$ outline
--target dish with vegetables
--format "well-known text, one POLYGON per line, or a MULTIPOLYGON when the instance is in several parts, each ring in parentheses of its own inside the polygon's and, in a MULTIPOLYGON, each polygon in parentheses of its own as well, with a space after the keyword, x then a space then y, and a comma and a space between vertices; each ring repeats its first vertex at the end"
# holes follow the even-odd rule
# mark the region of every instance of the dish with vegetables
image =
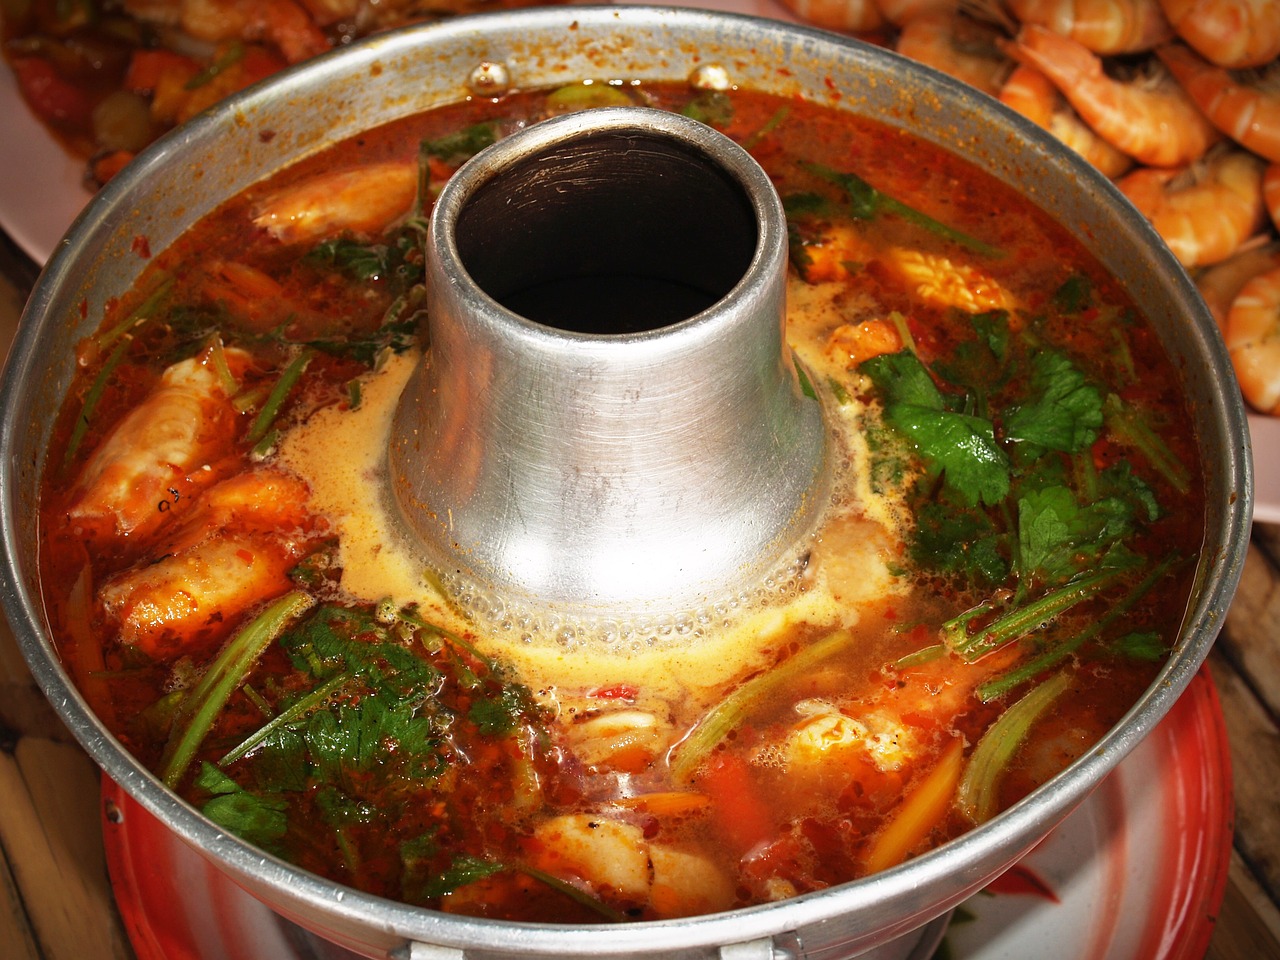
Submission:
POLYGON ((297 165, 230 201, 161 254, 80 349, 80 373, 58 422, 41 503, 42 583, 61 656, 92 708, 138 758, 220 826, 315 873, 364 890, 454 913, 537 921, 594 922, 678 917, 779 900, 883 870, 966 831, 1036 789, 1102 736, 1150 684, 1179 631, 1205 525, 1199 461, 1177 379, 1155 336, 1107 274, 1046 216, 960 159, 898 131, 795 99, 640 82, 580 85, 457 104, 379 129, 297 165), (438 185, 483 145, 552 113, 620 102, 676 109, 716 127, 750 149, 782 194, 792 241, 787 330, 802 383, 826 408, 846 474, 800 579, 779 602, 657 634, 627 649, 574 647, 510 627, 480 631, 390 539, 369 479, 384 467, 389 414, 420 354, 422 219, 438 185))

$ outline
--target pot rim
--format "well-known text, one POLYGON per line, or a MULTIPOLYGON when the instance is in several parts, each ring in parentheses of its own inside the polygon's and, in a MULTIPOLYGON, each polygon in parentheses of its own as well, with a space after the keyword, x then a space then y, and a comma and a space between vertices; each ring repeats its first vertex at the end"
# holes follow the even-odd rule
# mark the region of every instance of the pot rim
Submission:
POLYGON ((0 571, 0 599, 34 677, 68 727, 96 762, 143 806, 206 856, 231 868, 238 880, 273 888, 295 903, 313 903, 356 924, 375 921, 391 935, 452 947, 483 945, 483 951, 510 949, 550 956, 590 956, 616 950, 649 956, 773 936, 831 920, 857 907, 898 899, 919 905, 918 891, 944 875, 962 880, 945 905, 930 901, 888 933, 903 934, 964 899, 1019 856, 1027 840, 1045 834, 1043 805, 1052 794, 1054 811, 1065 817, 1150 730, 1190 682, 1218 631, 1243 567, 1254 495, 1248 425, 1224 345, 1194 287, 1155 232, 1110 181, 1031 122, 949 77, 884 50, 826 31, 741 15, 661 6, 531 8, 474 15, 385 33, 292 68, 232 98, 162 138, 96 196, 74 223, 46 266, 27 305, 0 383, 0 519, 5 563, 0 571), (274 100, 289 99, 342 62, 354 73, 443 42, 465 43, 498 26, 530 36, 570 24, 607 32, 650 23, 717 36, 739 28, 786 36, 809 57, 832 56, 836 50, 922 76, 943 100, 991 112, 1039 154, 1049 154, 1058 168, 1128 213, 1127 227, 1148 243, 1190 313, 1192 345, 1209 364, 1207 375, 1222 388, 1204 391, 1209 407, 1204 420, 1223 436, 1228 456, 1210 467, 1220 471, 1230 502, 1207 506, 1221 520, 1222 536, 1209 540, 1217 554, 1200 562, 1193 601, 1177 648, 1155 682, 1087 755, 993 820, 911 861, 869 877, 780 902, 696 917, 626 924, 570 926, 477 919, 441 913, 365 894, 307 873, 228 835, 143 769, 92 713, 45 638, 43 610, 18 542, 23 507, 14 488, 26 438, 18 412, 31 399, 28 385, 47 376, 46 331, 55 324, 59 290, 81 290, 83 248, 114 229, 112 217, 188 144, 215 138, 274 100))

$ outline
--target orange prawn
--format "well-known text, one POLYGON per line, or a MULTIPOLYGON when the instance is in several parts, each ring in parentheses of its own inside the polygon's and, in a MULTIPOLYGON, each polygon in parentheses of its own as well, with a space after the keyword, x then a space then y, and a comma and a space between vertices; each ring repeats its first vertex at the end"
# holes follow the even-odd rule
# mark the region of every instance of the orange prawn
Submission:
POLYGON ((1182 45, 1171 44, 1157 49, 1157 54, 1203 113, 1218 129, 1245 147, 1273 161, 1280 162, 1280 64, 1274 63, 1258 71, 1230 71, 1210 63, 1182 45))
POLYGON ((1097 135, 1078 115, 1050 80, 1038 69, 1026 64, 1019 64, 1000 91, 999 100, 1050 132, 1060 141, 1078 153, 1093 166, 1109 178, 1116 178, 1127 172, 1133 165, 1132 158, 1097 135))
POLYGON ((1260 66, 1280 57, 1280 20, 1274 0, 1160 0, 1165 13, 1178 35, 1210 61, 1220 66, 1232 68, 1260 66))
POLYGON ((1202 162, 1183 169, 1140 168, 1118 180, 1118 187, 1150 221, 1185 268, 1192 268, 1219 262, 1232 254, 1266 222, 1261 183, 1266 162, 1244 150, 1232 148, 1212 153, 1202 162))
MULTIPOLYGON (((1012 47, 1014 55, 1022 62, 1032 64, 1050 78, 1087 124, 1101 137, 1141 163, 1153 166, 1179 166, 1198 160, 1221 136, 1179 84, 1163 69, 1141 82, 1122 82, 1106 75, 1102 59, 1074 41, 1032 24, 1024 27, 1012 47)), ((1150 61, 1157 69, 1160 61, 1150 61)))
POLYGON ((1093 52, 1104 55, 1143 52, 1171 39, 1174 31, 1157 0, 1006 0, 1008 8, 1021 23, 1038 25, 1070 38, 1093 52))

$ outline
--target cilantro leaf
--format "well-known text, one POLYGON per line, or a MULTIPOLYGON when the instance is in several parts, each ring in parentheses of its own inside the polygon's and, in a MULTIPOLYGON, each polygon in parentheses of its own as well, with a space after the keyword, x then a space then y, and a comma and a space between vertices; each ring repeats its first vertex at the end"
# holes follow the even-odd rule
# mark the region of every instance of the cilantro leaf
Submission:
POLYGON ((1094 442, 1103 423, 1102 395, 1099 390, 1088 383, 1083 373, 1066 357, 1057 351, 1043 350, 1032 356, 1031 393, 1026 402, 1013 408, 1004 419, 1005 434, 1012 440, 1032 443, 1049 449, 1072 453, 1084 450, 1094 442))
POLYGON ((921 454, 941 472, 948 487, 966 504, 995 504, 1006 498, 1011 483, 1009 459, 996 441, 991 421, 961 413, 935 410, 908 404, 897 404, 887 410, 887 420, 914 441, 921 454))
POLYGON ((499 139, 499 125, 493 121, 484 121, 434 139, 424 139, 420 145, 421 152, 451 165, 459 165, 499 139))
POLYGON ((282 799, 268 795, 261 795, 248 791, 212 764, 203 762, 194 782, 197 787, 214 795, 201 807, 202 813, 221 827, 250 843, 270 849, 288 830, 287 803, 282 799))

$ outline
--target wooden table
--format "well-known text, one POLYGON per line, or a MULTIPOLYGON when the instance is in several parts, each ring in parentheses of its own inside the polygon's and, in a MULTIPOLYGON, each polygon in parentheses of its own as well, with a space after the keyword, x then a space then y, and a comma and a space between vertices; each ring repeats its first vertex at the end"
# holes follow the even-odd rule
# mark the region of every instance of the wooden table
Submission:
MULTIPOLYGON (((20 960, 131 960, 133 953, 116 910, 106 870, 100 829, 97 768, 71 739, 35 686, 7 628, 0 620, 0 958, 20 960)), ((1236 805, 1236 829, 1229 883, 1208 955, 1212 960, 1280 960, 1280 714, 1280 526, 1257 526, 1254 532, 1241 586, 1209 664, 1221 698, 1233 755, 1236 805)), ((0 233, 0 354, 7 349, 22 306, 37 269, 0 233)))

